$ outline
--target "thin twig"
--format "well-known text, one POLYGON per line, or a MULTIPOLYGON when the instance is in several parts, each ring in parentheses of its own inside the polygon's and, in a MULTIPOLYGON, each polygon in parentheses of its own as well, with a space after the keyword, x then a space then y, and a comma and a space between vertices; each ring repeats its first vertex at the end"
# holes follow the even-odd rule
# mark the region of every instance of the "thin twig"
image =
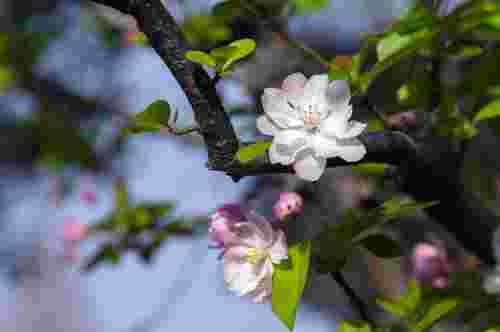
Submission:
POLYGON ((364 303, 361 299, 356 293, 355 291, 347 282, 340 271, 335 272, 330 273, 332 277, 338 284, 342 288, 345 293, 350 299, 352 303, 356 308, 361 318, 372 326, 376 326, 374 321, 368 315, 366 307, 364 303))
POLYGON ((285 41, 291 46, 295 48, 299 49, 305 54, 320 64, 326 68, 324 69, 329 69, 330 65, 329 61, 324 58, 320 53, 313 49, 307 46, 303 43, 296 40, 292 39, 286 31, 282 27, 279 23, 264 15, 260 11, 250 0, 244 0, 240 2, 242 6, 257 18, 260 22, 269 27, 272 31, 276 33, 285 41))

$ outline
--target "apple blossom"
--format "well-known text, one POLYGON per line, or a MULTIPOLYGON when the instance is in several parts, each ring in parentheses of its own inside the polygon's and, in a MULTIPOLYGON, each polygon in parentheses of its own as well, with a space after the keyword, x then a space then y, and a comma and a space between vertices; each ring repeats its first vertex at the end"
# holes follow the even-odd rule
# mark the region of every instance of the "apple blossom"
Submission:
POLYGON ((244 211, 239 205, 229 204, 220 208, 211 216, 210 227, 210 235, 213 242, 223 250, 222 255, 224 270, 224 279, 228 289, 240 296, 248 295, 253 297, 256 303, 268 302, 271 296, 272 284, 273 264, 278 264, 287 258, 287 245, 284 232, 279 229, 274 229, 269 221, 254 211, 244 211))
POLYGON ((303 210, 304 204, 302 196, 295 192, 282 192, 279 196, 277 201, 273 207, 273 214, 275 218, 282 221, 289 217, 301 214, 303 210))
POLYGON ((285 165, 293 165, 295 172, 300 178, 311 181, 317 181, 325 170, 327 158, 339 157, 349 162, 355 162, 361 160, 366 153, 366 148, 357 137, 367 125, 357 121, 349 121, 353 108, 349 105, 350 93, 348 82, 344 81, 334 81, 330 83, 326 74, 312 76, 309 80, 302 73, 295 73, 284 79, 281 89, 271 88, 265 89, 262 98, 262 102, 265 113, 257 119, 257 127, 265 135, 275 136, 269 151, 269 156, 271 163, 279 163, 285 165))

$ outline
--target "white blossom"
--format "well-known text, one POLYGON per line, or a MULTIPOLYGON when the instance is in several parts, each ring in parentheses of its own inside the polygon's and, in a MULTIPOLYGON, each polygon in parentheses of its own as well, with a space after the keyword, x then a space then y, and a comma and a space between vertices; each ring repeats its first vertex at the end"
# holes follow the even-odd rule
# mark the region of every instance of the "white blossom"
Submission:
POLYGON ((234 224, 237 229, 238 243, 230 246, 226 248, 223 255, 224 267, 224 277, 227 287, 233 292, 240 296, 248 295, 253 296, 255 302, 259 303, 268 302, 271 296, 273 268, 273 264, 278 264, 287 258, 287 246, 285 236, 282 230, 274 230, 268 220, 260 216, 253 212, 247 214, 248 221, 234 224))
POLYGON ((257 119, 257 127, 265 135, 275 136, 269 151, 270 162, 286 165, 292 164, 297 175, 305 180, 317 181, 324 171, 327 158, 339 157, 349 162, 356 162, 363 158, 366 153, 366 148, 356 137, 365 129, 366 125, 357 121, 349 121, 352 113, 352 108, 349 104, 350 95, 349 84, 345 81, 329 81, 326 74, 313 76, 308 80, 302 73, 296 73, 287 77, 283 82, 281 89, 271 88, 265 89, 262 98, 262 102, 265 113, 257 119))

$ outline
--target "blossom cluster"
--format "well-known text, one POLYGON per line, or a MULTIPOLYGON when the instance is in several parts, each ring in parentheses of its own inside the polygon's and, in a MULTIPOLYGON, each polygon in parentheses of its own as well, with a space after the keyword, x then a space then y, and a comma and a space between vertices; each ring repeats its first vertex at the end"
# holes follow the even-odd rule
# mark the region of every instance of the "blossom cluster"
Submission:
MULTIPOLYGON (((227 288, 239 296, 252 296, 255 303, 265 303, 270 301, 272 289, 272 277, 274 269, 274 264, 279 264, 288 259, 288 249, 285 234, 279 227, 280 223, 274 223, 252 210, 247 210, 236 204, 226 204, 215 211, 210 217, 209 233, 213 246, 220 249, 224 268, 224 278, 227 288)), ((303 207, 303 201, 301 195, 291 192, 281 194, 273 209, 274 216, 278 221, 282 221, 293 215, 301 214, 303 207)))

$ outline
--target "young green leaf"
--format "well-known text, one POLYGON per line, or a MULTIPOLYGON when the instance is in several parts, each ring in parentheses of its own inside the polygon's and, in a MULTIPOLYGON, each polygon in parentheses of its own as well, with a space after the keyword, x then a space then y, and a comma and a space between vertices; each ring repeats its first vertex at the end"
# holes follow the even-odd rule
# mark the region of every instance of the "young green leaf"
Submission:
POLYGON ((349 321, 341 321, 337 329, 337 332, 371 332, 372 330, 369 324, 365 322, 349 321))
POLYGON ((399 318, 406 319, 414 315, 420 304, 422 299, 422 290, 418 285, 417 281, 413 279, 409 282, 406 294, 394 301, 381 299, 376 299, 377 304, 383 307, 387 312, 391 313, 399 318))
POLYGON ((220 73, 225 73, 235 62, 240 60, 246 57, 252 53, 256 47, 256 42, 252 39, 247 38, 234 41, 226 46, 214 49, 209 53, 216 61, 219 68, 216 70, 220 73))
POLYGON ((156 132, 167 126, 170 116, 171 111, 170 106, 167 101, 161 100, 157 100, 149 105, 145 110, 137 114, 133 117, 132 124, 125 130, 124 134, 132 134, 148 132, 156 132))
POLYGON ((437 300, 430 304, 425 313, 418 321, 415 325, 411 330, 413 332, 424 332, 426 331, 439 320, 459 307, 462 302, 462 300, 456 297, 445 297, 437 300))
POLYGON ((374 176, 384 176, 387 168, 387 164, 381 163, 361 163, 356 165, 352 166, 351 170, 355 173, 374 176))
POLYGON ((473 120, 475 122, 492 119, 497 117, 500 116, 500 99, 496 99, 485 106, 476 114, 473 120))
POLYGON ((322 9, 328 5, 329 4, 329 0, 293 0, 291 1, 295 8, 297 13, 300 15, 310 14, 311 13, 322 9))
POLYGON ((262 155, 268 150, 272 143, 271 141, 262 141, 251 145, 249 145, 239 149, 236 155, 236 157, 238 161, 244 164, 249 162, 253 160, 262 155))
POLYGON ((402 256, 402 251, 399 243, 392 239, 382 234, 373 234, 375 235, 370 235, 360 240, 359 243, 360 244, 376 256, 382 258, 394 258, 402 256))
POLYGON ((185 55, 186 59, 190 60, 190 61, 201 65, 205 65, 214 68, 216 67, 216 62, 214 58, 211 55, 201 51, 187 51, 185 55))
POLYGON ((294 326, 297 310, 307 279, 310 261, 311 241, 305 241, 288 248, 288 253, 289 259, 291 264, 275 265, 274 269, 272 284, 272 309, 274 313, 287 327, 291 332, 294 326))

